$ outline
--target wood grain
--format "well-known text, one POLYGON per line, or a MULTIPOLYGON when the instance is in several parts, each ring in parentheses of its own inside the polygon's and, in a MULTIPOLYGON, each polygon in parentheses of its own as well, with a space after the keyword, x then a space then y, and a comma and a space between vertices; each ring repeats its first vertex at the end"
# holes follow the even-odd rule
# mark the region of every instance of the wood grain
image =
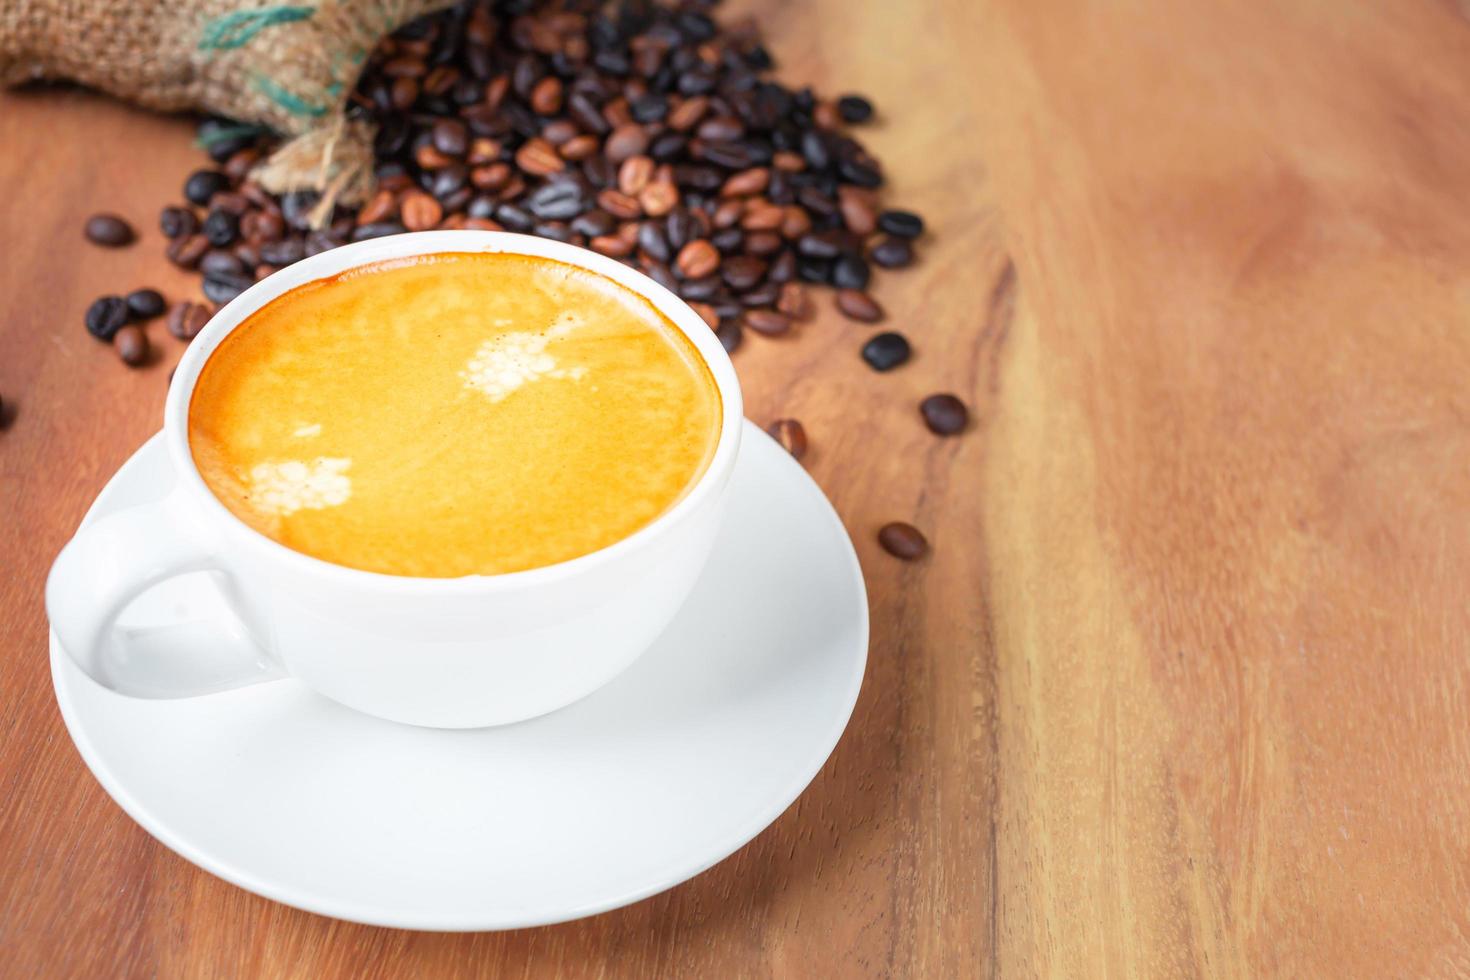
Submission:
POLYGON ((50 691, 40 590, 47 565, 105 479, 158 424, 168 362, 129 374, 79 328, 83 306, 95 293, 150 281, 178 295, 187 281, 166 271, 151 218, 195 162, 186 127, 69 92, 0 96, 1 396, 18 407, 0 437, 0 724, 0 944, 17 976, 837 976, 1120 975, 1446 976, 1470 973, 1470 396, 1470 25, 1455 4, 1076 2, 921 0, 906 4, 751 1, 791 79, 872 94, 882 117, 864 136, 887 165, 896 198, 926 213, 934 230, 915 270, 881 277, 877 295, 918 348, 913 363, 882 377, 856 362, 866 331, 830 314, 784 340, 749 339, 736 357, 753 419, 799 416, 814 440, 808 465, 849 524, 868 578, 874 627, 870 669, 851 727, 816 783, 767 833, 707 874, 639 905, 561 927, 469 936, 418 934, 340 924, 261 900, 198 871, 151 840, 106 799, 66 739, 50 691), (914 405, 934 389, 960 392, 978 417, 962 438, 939 441, 921 427, 914 405), (83 217, 105 205, 151 229, 140 247, 106 253, 80 242, 83 217), (927 562, 903 566, 876 549, 874 529, 889 518, 913 519, 937 546, 927 562))

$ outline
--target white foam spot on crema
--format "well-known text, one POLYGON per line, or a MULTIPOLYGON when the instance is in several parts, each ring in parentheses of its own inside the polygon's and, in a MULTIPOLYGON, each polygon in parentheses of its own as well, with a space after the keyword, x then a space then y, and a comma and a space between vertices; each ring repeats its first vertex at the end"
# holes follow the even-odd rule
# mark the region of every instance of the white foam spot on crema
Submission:
POLYGON ((560 315, 552 326, 541 332, 514 331, 501 334, 482 343, 461 374, 467 387, 481 392, 494 401, 502 400, 527 383, 545 378, 580 380, 589 370, 584 366, 560 367, 557 360, 546 350, 551 341, 567 336, 582 325, 582 319, 569 311, 560 315))
POLYGON ((277 516, 288 516, 302 509, 323 509, 347 502, 351 494, 351 480, 344 474, 351 464, 347 458, 318 457, 310 461, 295 460, 264 462, 256 465, 250 471, 251 502, 260 511, 277 516))
POLYGON ((319 423, 313 424, 306 424, 303 423, 293 432, 293 436, 299 438, 308 438, 317 436, 322 432, 322 427, 319 423))

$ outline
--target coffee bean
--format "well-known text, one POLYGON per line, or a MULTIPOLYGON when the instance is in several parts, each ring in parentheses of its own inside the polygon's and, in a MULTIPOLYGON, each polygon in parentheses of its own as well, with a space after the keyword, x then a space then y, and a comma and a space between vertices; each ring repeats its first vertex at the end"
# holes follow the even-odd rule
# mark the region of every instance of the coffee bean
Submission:
POLYGON ((910 265, 914 256, 909 239, 893 236, 887 236, 880 240, 870 251, 870 256, 873 262, 883 268, 901 268, 910 265))
POLYGON ((792 282, 797 276, 797 262, 795 254, 788 249, 780 252, 770 264, 767 278, 771 281, 778 283, 785 283, 792 282))
POLYGON ((634 245, 615 235, 594 236, 588 243, 590 248, 604 255, 615 258, 622 258, 631 254, 634 249, 634 245))
POLYGON ((178 266, 188 269, 194 268, 202 257, 210 249, 210 243, 202 234, 195 233, 173 239, 166 250, 167 257, 178 266))
MULTIPOLYGON (((404 227, 410 231, 422 231, 431 229, 437 226, 443 217, 443 208, 436 198, 422 191, 414 190, 405 194, 400 203, 399 209, 400 219, 404 227)), ((359 227, 372 227, 368 225, 359 227)))
POLYGON ((895 332, 886 332, 874 336, 862 347, 861 355, 865 362, 876 371, 885 372, 897 367, 909 360, 911 353, 910 345, 903 336, 895 332))
POLYGON ((801 281, 819 284, 829 284, 831 271, 831 262, 827 260, 800 255, 797 259, 797 276, 801 281))
POLYGON ((197 230, 198 224, 197 218, 191 210, 174 206, 170 206, 162 209, 159 223, 160 229, 167 238, 174 239, 194 234, 197 230))
POLYGON ((710 241, 722 254, 729 255, 740 251, 744 244, 745 235, 741 228, 736 227, 722 230, 710 236, 710 241))
POLYGON ((774 336, 786 333, 791 328, 791 321, 784 315, 773 310, 753 309, 745 313, 745 326, 767 336, 774 336))
POLYGON ((655 171, 655 162, 647 155, 635 155, 624 160, 618 170, 618 190, 627 195, 636 196, 647 186, 655 171))
POLYGON ((202 305, 190 302, 178 302, 170 308, 166 322, 166 326, 170 334, 182 340, 191 340, 202 330, 210 318, 209 311, 202 305))
POLYGON ((128 222, 114 214, 96 214, 88 219, 84 229, 85 237, 93 243, 109 247, 118 247, 130 244, 135 238, 134 231, 128 222))
POLYGON ((609 234, 616 228, 617 221, 612 215, 598 208, 585 212, 572 220, 571 225, 572 230, 587 237, 609 234))
POLYGON ((545 140, 538 137, 526 142, 515 154, 516 164, 522 171, 539 176, 546 176, 564 170, 564 163, 553 146, 545 140))
POLYGON ((706 303, 698 302, 692 302, 688 304, 706 323, 713 330, 717 329, 719 325, 719 316, 712 306, 706 303))
POLYGON ((840 290, 863 290, 868 286, 870 278, 870 270, 866 262, 857 255, 847 253, 842 255, 834 262, 831 283, 840 290))
POLYGON ((786 217, 785 210, 780 206, 758 199, 753 199, 748 204, 739 226, 748 231, 768 231, 780 228, 786 217))
POLYGON ((203 234, 210 244, 216 247, 226 247, 235 241, 239 232, 239 220, 237 216, 229 212, 221 210, 212 210, 205 219, 203 226, 203 234))
POLYGON ((670 129, 677 131, 686 131, 692 129, 708 110, 709 100, 703 96, 697 95, 681 102, 672 109, 666 118, 666 122, 670 129))
POLYGON ((279 214, 252 209, 240 218, 240 233, 245 239, 258 243, 275 241, 282 237, 285 230, 284 221, 279 214))
POLYGON ((964 430, 968 420, 968 411, 964 403, 954 395, 946 393, 930 395, 920 403, 920 411, 928 428, 935 433, 941 435, 951 435, 964 430))
POLYGON ((209 206, 211 211, 217 210, 227 212, 239 218, 250 209, 252 202, 242 194, 232 191, 223 191, 216 194, 211 198, 209 206))
POLYGON ((786 282, 781 285, 776 307, 779 312, 794 320, 802 320, 810 315, 810 304, 805 287, 796 282, 786 282))
POLYGON ((234 253, 224 250, 211 250, 204 255, 198 265, 199 270, 207 276, 219 276, 242 275, 245 271, 245 263, 234 253))
POLYGON ((535 84, 530 93, 528 101, 533 111, 544 116, 551 116, 560 111, 562 105, 564 92, 561 80, 553 76, 548 76, 535 84))
POLYGON ((874 204, 872 192, 845 185, 838 189, 838 199, 839 211, 847 228, 855 235, 866 236, 872 233, 876 228, 877 212, 874 204))
POLYGON ((147 360, 149 349, 147 336, 141 328, 135 325, 127 325, 120 328, 113 337, 113 344, 121 360, 126 364, 133 367, 140 366, 147 360))
POLYGON ((883 526, 878 533, 879 544, 890 554, 905 561, 912 561, 921 558, 928 551, 928 544, 923 534, 911 525, 901 522, 892 522, 883 526))
POLYGON ((672 254, 669 241, 664 232, 663 223, 655 220, 645 220, 640 225, 638 235, 638 245, 645 253, 658 262, 667 262, 672 254))
POLYGON ((805 456, 808 446, 807 436, 801 423, 797 419, 783 418, 771 423, 766 430, 793 458, 799 461, 805 456))
POLYGON ((124 299, 132 317, 146 319, 161 315, 165 310, 166 306, 164 298, 160 292, 155 289, 145 288, 132 291, 124 299))
POLYGON ((572 180, 554 180, 544 185, 531 194, 527 201, 528 208, 535 216, 544 220, 566 220, 576 216, 586 209, 588 202, 583 186, 572 180))
POLYGON ((650 216, 656 217, 668 214, 679 201, 679 193, 677 188, 672 182, 653 180, 636 196, 642 212, 650 216))
POLYGON ((721 260, 720 252, 708 241, 700 238, 687 243, 678 253, 674 266, 685 279, 695 279, 710 275, 719 268, 721 260))
POLYGON ((574 91, 567 101, 567 113, 585 130, 595 135, 602 135, 608 132, 610 128, 603 116, 597 104, 586 92, 574 91))
POLYGON ((765 281, 741 293, 739 299, 742 305, 753 308, 760 308, 773 307, 779 298, 781 284, 775 282, 765 281))
POLYGON ((837 109, 843 121, 854 124, 868 121, 873 116, 873 108, 870 102, 862 96, 856 95, 844 95, 837 100, 837 109))
POLYGON ((844 288, 839 290, 836 296, 836 304, 840 312, 849 318, 864 323, 873 323, 882 320, 884 315, 883 309, 871 295, 853 288, 844 288))
POLYGON ((722 283, 719 277, 712 275, 689 279, 679 283, 677 291, 681 298, 698 301, 709 300, 721 292, 722 283))
POLYGON ((914 238, 920 236, 924 230, 924 222, 920 216, 912 212, 901 210, 886 210, 879 215, 878 226, 883 232, 902 238, 914 238))
POLYGON ((743 246, 747 253, 758 256, 768 256, 774 254, 782 249, 784 242, 780 235, 775 232, 752 232, 743 236, 743 246))
POLYGON ((616 128, 608 137, 604 145, 604 153, 611 162, 620 163, 633 156, 644 154, 649 144, 648 133, 640 124, 629 122, 616 128))
MULTIPOLYGON (((351 240, 355 242, 404 233, 408 230, 404 224, 389 221, 359 226, 351 232, 351 240)), ((314 254, 312 238, 308 237, 306 250, 308 255, 314 254)), ((328 249, 334 246, 328 243, 324 243, 328 249)))
POLYGON ((498 206, 495 216, 496 220, 508 229, 517 232, 529 232, 536 221, 531 214, 523 208, 513 204, 505 203, 498 206))
POLYGON ((565 243, 573 242, 574 234, 567 223, 553 220, 537 223, 533 228, 533 233, 537 236, 565 243))
POLYGON ((291 238, 263 244, 259 250, 259 257, 265 262, 279 266, 287 266, 295 263, 305 257, 305 250, 304 243, 301 239, 291 238))
POLYGON ((743 197, 763 193, 770 183, 771 171, 766 167, 755 167, 738 172, 727 179, 720 189, 720 196, 725 197, 743 197))
POLYGON ((721 321, 720 325, 715 334, 728 354, 733 354, 740 345, 743 337, 743 331, 739 319, 730 318, 721 321))
POLYGON ((254 283, 253 276, 242 274, 227 274, 207 275, 202 284, 202 290, 206 298, 216 304, 224 304, 229 302, 254 283))
POLYGON ((124 299, 114 295, 99 297, 90 305, 85 314, 84 320, 87 331, 98 340, 110 341, 115 335, 129 320, 129 309, 124 299))
POLYGON ((812 224, 810 217, 805 209, 796 205, 786 205, 783 210, 783 215, 779 230, 784 237, 789 240, 798 240, 811 230, 812 224))
MULTIPOLYGON (((339 247, 343 242, 342 238, 322 232, 312 232, 307 235, 303 243, 304 256, 309 257, 339 247)), ((378 237, 387 234, 399 233, 405 230, 401 224, 386 222, 363 227, 373 230, 363 236, 367 238, 378 237)), ((355 229, 350 236, 354 240, 359 240, 355 229)))
MULTIPOLYGON (((753 256, 743 255, 726 259, 721 269, 722 276, 730 287, 738 292, 744 292, 756 286, 764 277, 767 270, 766 262, 753 256)), ((728 229, 733 231, 739 234, 738 229, 728 229)))
POLYGON ((191 174, 184 184, 183 192, 187 200, 198 206, 207 206, 214 194, 229 189, 229 178, 217 171, 202 169, 191 174))

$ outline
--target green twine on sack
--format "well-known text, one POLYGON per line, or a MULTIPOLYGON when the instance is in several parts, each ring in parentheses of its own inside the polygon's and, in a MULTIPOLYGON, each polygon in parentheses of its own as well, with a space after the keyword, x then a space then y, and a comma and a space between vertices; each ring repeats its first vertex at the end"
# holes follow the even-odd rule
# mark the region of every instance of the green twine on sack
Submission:
MULTIPOLYGON (((254 80, 257 89, 292 114, 302 116, 320 117, 328 112, 328 107, 306 101, 299 96, 285 89, 268 77, 256 76, 254 80)), ((334 87, 340 89, 340 86, 329 86, 329 90, 334 87)))
POLYGON ((203 50, 233 50, 246 44, 262 30, 275 25, 305 20, 313 16, 316 8, 308 6, 278 6, 252 10, 234 11, 214 19, 205 26, 199 46, 203 50))

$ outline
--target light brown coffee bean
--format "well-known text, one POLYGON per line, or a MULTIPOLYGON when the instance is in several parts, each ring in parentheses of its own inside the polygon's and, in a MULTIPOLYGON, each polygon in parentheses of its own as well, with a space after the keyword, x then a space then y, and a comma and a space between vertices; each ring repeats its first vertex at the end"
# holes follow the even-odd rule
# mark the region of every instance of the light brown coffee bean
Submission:
POLYGON ((636 198, 609 187, 599 193, 596 200, 599 208, 620 219, 631 220, 638 218, 644 213, 641 198, 636 198))
POLYGON ((791 326, 791 322, 787 316, 772 310, 753 309, 746 312, 744 316, 745 326, 767 336, 776 336, 788 332, 791 326))
POLYGON ((766 256, 774 254, 782 248, 784 243, 782 237, 776 232, 768 231, 752 232, 744 236, 744 248, 747 253, 757 256, 766 256))
POLYGON ((804 428, 798 420, 789 418, 784 418, 773 421, 767 428, 767 432, 796 460, 801 460, 807 452, 808 442, 804 428))
POLYGON ((421 168, 428 170, 439 170, 456 162, 453 158, 443 154, 433 143, 425 143, 415 151, 415 160, 421 168))
POLYGON ((649 140, 648 135, 642 126, 636 123, 627 122, 617 126, 604 143, 604 153, 610 162, 618 164, 634 156, 643 154, 647 149, 649 140))
POLYGON ((748 231, 772 230, 781 227, 785 214, 783 207, 762 199, 753 199, 748 202, 746 211, 740 223, 742 228, 748 231))
POLYGON ((559 148, 560 155, 567 161, 578 162, 590 158, 596 154, 600 147, 600 141, 596 136, 589 134, 580 134, 562 144, 559 148))
POLYGON ((701 95, 686 99, 673 107, 667 116, 665 121, 671 130, 683 132, 693 128, 708 111, 709 99, 701 95))
POLYGON ((806 160, 800 153, 789 151, 777 151, 773 156, 772 163, 775 168, 789 173, 802 172, 806 167, 806 160))
POLYGON ((186 301, 174 304, 170 309, 166 321, 166 327, 169 333, 182 340, 192 340, 207 323, 211 315, 206 307, 201 304, 186 301))
POLYGON ((119 329, 113 338, 113 344, 121 360, 130 367, 141 366, 148 358, 148 339, 143 329, 136 325, 126 325, 119 329))
POLYGON ((892 522, 883 526, 878 533, 878 539, 882 547, 890 554, 907 561, 920 559, 928 550, 928 544, 923 534, 916 528, 904 522, 892 522))
POLYGON ((679 201, 679 191, 672 181, 654 179, 638 194, 638 201, 641 206, 642 212, 650 216, 657 217, 668 214, 679 201))
POLYGON ((764 193, 770 182, 770 170, 766 167, 754 167, 736 173, 726 180, 719 193, 723 197, 744 197, 764 193))
POLYGON ((854 289, 839 289, 836 296, 836 306, 848 318, 866 323, 873 323, 882 320, 884 315, 883 309, 871 295, 854 289))
POLYGON ((808 212, 803 208, 797 205, 789 205, 784 208, 780 229, 782 234, 786 239, 794 241, 802 237, 810 232, 812 225, 808 212))
POLYGON ((472 185, 479 190, 494 191, 505 187, 510 181, 513 175, 513 171, 510 165, 504 162, 496 162, 485 166, 476 167, 470 171, 469 178, 472 185))
POLYGON ((719 315, 712 305, 702 302, 692 302, 688 304, 706 323, 713 330, 717 329, 719 325, 719 315))
POLYGON ((471 217, 466 219, 464 226, 466 229, 488 231, 500 231, 504 230, 502 225, 491 219, 485 218, 471 217))
POLYGON ((484 166, 497 161, 502 149, 501 145, 497 140, 486 137, 476 137, 471 142, 466 158, 466 163, 472 167, 484 166))
POLYGON ((722 230, 737 226, 745 211, 745 203, 741 200, 736 199, 721 201, 710 218, 714 229, 722 230))
POLYGON ((623 258, 632 253, 634 246, 617 235, 603 235, 591 238, 588 244, 590 248, 604 255, 615 258, 623 258))
POLYGON ((652 177, 655 167, 654 161, 648 156, 640 154, 625 159, 618 170, 618 189, 625 195, 636 196, 647 186, 652 177))
POLYGON ((811 306, 806 288, 800 282, 786 282, 782 284, 776 307, 779 312, 795 320, 804 320, 811 314, 811 306))
POLYGON ((678 253, 675 264, 682 277, 686 279, 698 279, 710 275, 719 268, 721 260, 720 252, 706 239, 697 239, 687 243, 678 253))
POLYGON ((548 76, 536 84, 531 93, 529 103, 533 111, 544 116, 551 116, 559 112, 562 105, 563 95, 563 85, 560 79, 554 76, 548 76))
POLYGON ((870 234, 876 229, 877 211, 874 195, 868 190, 843 184, 838 190, 839 209, 847 229, 857 235, 866 236, 870 234))
POLYGON ((396 214, 398 207, 398 202, 396 197, 392 192, 379 189, 360 210, 356 220, 357 225, 373 224, 391 219, 396 214))
POLYGON ((563 171, 564 163, 554 147, 545 140, 538 137, 529 140, 515 153, 516 165, 524 172, 538 176, 545 176, 563 171))
POLYGON ((422 231, 434 228, 443 217, 443 208, 437 199, 425 192, 416 190, 406 193, 400 203, 400 214, 403 225, 410 231, 422 231))

